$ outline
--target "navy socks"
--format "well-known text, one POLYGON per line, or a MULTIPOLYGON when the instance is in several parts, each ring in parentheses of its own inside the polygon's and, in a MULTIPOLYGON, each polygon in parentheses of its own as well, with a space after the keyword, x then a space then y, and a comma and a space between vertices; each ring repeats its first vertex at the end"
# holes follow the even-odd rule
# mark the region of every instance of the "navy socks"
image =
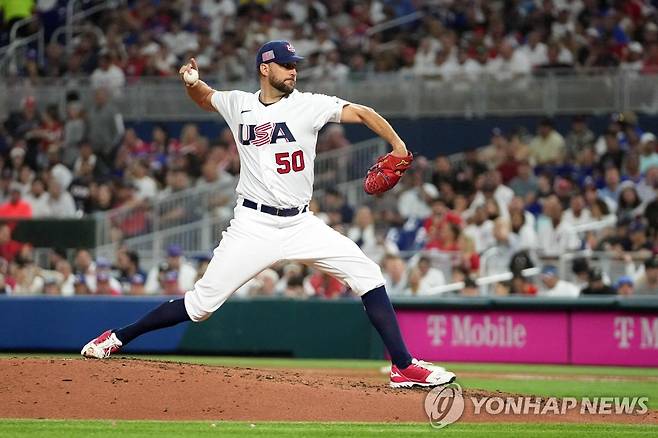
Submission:
POLYGON ((391 357, 392 361, 398 368, 403 369, 407 367, 411 364, 412 358, 407 349, 401 334, 395 313, 384 286, 381 286, 368 292, 361 297, 367 314, 372 324, 376 329, 383 341, 391 357))
MULTIPOLYGON (((402 338, 395 313, 383 285, 368 292, 361 297, 367 314, 371 322, 381 337, 391 357, 392 361, 397 367, 404 369, 410 365, 412 359, 402 338)), ((124 346, 140 335, 154 330, 172 326, 185 321, 191 321, 186 311, 183 298, 171 300, 162 304, 136 322, 113 332, 124 346)))
POLYGON ((183 298, 174 300, 170 300, 162 304, 136 322, 120 329, 113 331, 119 340, 125 345, 137 337, 143 334, 154 330, 172 326, 185 321, 191 321, 186 311, 183 298))

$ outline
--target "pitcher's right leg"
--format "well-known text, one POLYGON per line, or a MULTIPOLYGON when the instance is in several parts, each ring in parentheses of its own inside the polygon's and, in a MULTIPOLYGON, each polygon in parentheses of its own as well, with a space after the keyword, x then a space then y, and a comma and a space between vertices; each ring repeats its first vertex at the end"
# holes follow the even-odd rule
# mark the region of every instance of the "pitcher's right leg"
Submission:
POLYGON ((85 345, 80 353, 85 357, 104 358, 118 351, 121 347, 142 334, 188 321, 200 322, 206 319, 226 301, 232 293, 254 276, 276 262, 281 258, 280 242, 276 241, 277 234, 268 215, 240 206, 235 208, 235 217, 231 222, 230 226, 224 233, 219 245, 214 251, 213 256, 203 277, 194 285, 194 289, 186 293, 184 298, 171 300, 161 305, 134 323, 117 330, 108 330, 85 345))

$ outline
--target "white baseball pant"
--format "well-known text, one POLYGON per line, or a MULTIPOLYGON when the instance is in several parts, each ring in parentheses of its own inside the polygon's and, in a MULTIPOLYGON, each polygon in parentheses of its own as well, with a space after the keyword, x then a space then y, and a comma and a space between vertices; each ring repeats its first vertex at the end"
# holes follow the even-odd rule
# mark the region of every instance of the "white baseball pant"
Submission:
POLYGON ((203 277, 195 283, 194 288, 185 294, 185 307, 192 321, 203 321, 212 315, 235 291, 261 271, 282 260, 302 263, 332 275, 344 282, 360 296, 385 283, 379 266, 367 257, 353 241, 331 228, 309 211, 290 217, 281 217, 244 207, 240 198, 229 226, 222 234, 222 239, 213 252, 213 256, 203 277))

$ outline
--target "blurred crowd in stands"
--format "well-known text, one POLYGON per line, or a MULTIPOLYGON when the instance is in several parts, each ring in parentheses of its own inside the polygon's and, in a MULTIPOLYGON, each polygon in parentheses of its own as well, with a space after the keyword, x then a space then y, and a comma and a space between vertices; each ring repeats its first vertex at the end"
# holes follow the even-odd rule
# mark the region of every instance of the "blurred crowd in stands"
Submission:
MULTIPOLYGON (((356 242, 366 254, 382 266, 391 294, 412 296, 433 293, 490 294, 529 294, 562 296, 621 293, 627 295, 658 294, 658 145, 655 134, 639 124, 636 114, 613 113, 604 132, 592 132, 585 116, 574 116, 569 131, 558 133, 550 119, 541 119, 532 133, 522 127, 508 132, 495 128, 488 144, 453 157, 419 158, 395 189, 367 200, 363 205, 350 205, 341 191, 328 190, 311 201, 311 211, 356 242), (481 285, 477 280, 508 272, 511 277, 481 285), (458 287, 443 289, 447 283, 457 283, 458 287)), ((202 272, 210 256, 202 255, 192 264, 177 246, 167 247, 166 260, 144 273, 137 254, 120 243, 124 238, 149 232, 148 215, 132 214, 117 226, 115 260, 93 259, 88 251, 51 251, 47 265, 36 266, 33 248, 12 240, 13 218, 76 218, 94 212, 146 211, 158 200, 168 200, 190 188, 211 188, 212 200, 202 206, 183 203, 187 195, 174 207, 154 212, 165 226, 168 220, 197 220, 205 214, 231 216, 239 167, 235 141, 227 128, 216 140, 202 137, 193 123, 185 126, 180 139, 170 138, 162 127, 155 126, 150 138, 140 139, 133 129, 124 129, 119 112, 112 110, 105 91, 99 90, 93 107, 83 110, 73 95, 67 105, 67 113, 77 115, 62 124, 55 106, 40 112, 32 99, 26 99, 22 110, 4 122, 4 147, 0 162, 0 217, 6 219, 0 231, 0 253, 5 291, 17 294, 47 291, 54 293, 179 293, 189 289, 202 272), (88 129, 95 122, 99 130, 88 129), (73 131, 75 140, 66 141, 73 131), (117 147, 104 147, 116 141, 117 147)), ((340 282, 297 264, 269 268, 243 287, 237 294, 335 297, 351 294, 340 282)), ((321 133, 317 150, 349 149, 349 143, 338 124, 321 133)))
MULTIPOLYGON (((373 73, 399 72, 405 75, 452 79, 459 76, 471 79, 484 72, 500 80, 508 80, 533 73, 560 72, 592 67, 619 68, 634 73, 658 73, 658 18, 655 0, 475 0, 401 1, 373 0, 358 2, 339 0, 248 1, 226 0, 136 0, 108 2, 109 6, 79 23, 70 46, 66 47, 62 32, 55 31, 64 24, 66 0, 5 2, 1 42, 8 42, 11 25, 33 12, 40 19, 20 29, 19 37, 43 29, 47 43, 42 58, 34 46, 13 70, 13 77, 37 83, 47 78, 62 77, 69 81, 90 76, 92 83, 118 91, 123 84, 141 76, 175 76, 181 62, 195 55, 203 77, 225 81, 240 81, 251 77, 255 70, 253 59, 258 47, 269 39, 288 39, 306 59, 299 78, 337 81, 360 78, 373 73), (385 24, 416 12, 418 19, 395 26, 385 24)), ((95 6, 98 2, 87 0, 79 3, 82 10, 95 6)))
MULTIPOLYGON (((307 59, 300 70, 301 78, 339 80, 384 72, 443 79, 473 78, 485 71, 500 80, 515 80, 521 75, 595 67, 618 67, 637 74, 658 72, 658 31, 655 1, 600 1, 592 0, 387 2, 306 1, 268 2, 136 0, 89 17, 87 24, 102 29, 102 39, 91 30, 76 34, 69 54, 59 39, 47 45, 44 65, 32 50, 10 80, 25 80, 36 84, 51 76, 67 79, 71 89, 61 107, 28 96, 0 127, 0 292, 15 294, 179 294, 190 288, 206 267, 210 255, 187 257, 177 245, 166 247, 162 262, 144 268, 137 253, 120 243, 124 238, 152 231, 147 209, 190 188, 212 187, 211 214, 231 216, 240 164, 234 139, 228 129, 212 140, 202 136, 195 124, 187 124, 176 139, 158 124, 143 138, 125 124, 114 102, 121 97, 124 84, 139 76, 176 76, 178 65, 190 56, 196 56, 204 77, 240 81, 254 73, 253 56, 260 43, 273 38, 288 38, 307 59), (16 218, 74 218, 98 212, 126 211, 138 212, 126 217, 116 213, 117 248, 112 260, 94 256, 89 250, 53 250, 37 264, 35 249, 12 238, 16 218), (416 12, 425 14, 419 20, 376 32, 376 25, 416 12), (90 102, 75 91, 75 80, 89 77, 95 93, 90 102)), ((616 113, 603 132, 592 132, 585 116, 574 117, 569 131, 557 132, 551 119, 539 121, 536 131, 494 129, 490 142, 456 157, 417 158, 414 167, 394 190, 368 200, 364 205, 350 205, 342 192, 329 190, 312 201, 311 210, 354 241, 383 268, 390 295, 413 296, 435 292, 468 295, 537 295, 569 297, 589 294, 658 295, 658 153, 655 128, 640 125, 634 113, 616 113), (502 280, 491 276, 511 273, 502 280), (495 278, 485 285, 481 278, 495 278), (459 282, 453 289, 444 285, 459 282)), ((338 297, 352 294, 339 281, 295 263, 266 269, 236 293, 243 296, 338 297)), ((209 213, 197 205, 177 204, 154 213, 162 225, 189 222, 209 213)), ((50 36, 61 23, 63 1, 34 3, 40 22, 34 22, 50 36)), ((7 41, 11 25, 33 11, 29 2, 3 2, 2 43, 7 41)), ((319 137, 318 153, 350 146, 339 125, 329 126, 319 137)))

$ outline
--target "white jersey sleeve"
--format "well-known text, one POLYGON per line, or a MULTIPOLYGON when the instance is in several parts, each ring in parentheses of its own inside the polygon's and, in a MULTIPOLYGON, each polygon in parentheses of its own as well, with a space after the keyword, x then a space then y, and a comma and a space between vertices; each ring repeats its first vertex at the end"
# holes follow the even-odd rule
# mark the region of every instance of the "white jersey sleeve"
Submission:
POLYGON ((313 112, 312 116, 314 130, 319 131, 326 123, 333 122, 338 123, 340 120, 343 106, 351 104, 347 101, 334 96, 329 96, 322 94, 313 94, 313 112))
POLYGON ((225 120, 230 127, 240 113, 241 107, 241 103, 247 94, 248 97, 249 93, 237 90, 231 91, 215 91, 211 97, 211 102, 213 106, 225 120))

